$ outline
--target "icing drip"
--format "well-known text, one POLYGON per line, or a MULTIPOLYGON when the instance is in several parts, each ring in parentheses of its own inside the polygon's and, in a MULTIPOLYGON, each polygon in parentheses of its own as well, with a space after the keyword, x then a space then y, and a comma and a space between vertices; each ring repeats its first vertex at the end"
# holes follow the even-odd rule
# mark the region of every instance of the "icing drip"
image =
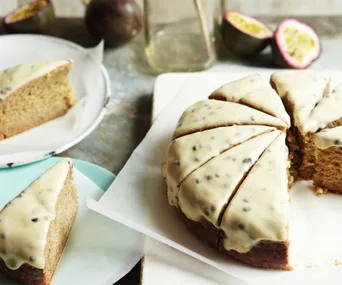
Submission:
POLYGON ((274 126, 285 130, 287 126, 283 121, 279 119, 249 107, 236 103, 213 100, 203 100, 194 104, 185 110, 178 123, 178 125, 173 138, 175 138, 194 132, 212 128, 222 126, 246 124, 249 125, 254 125, 256 124, 261 125, 274 126))
POLYGON ((27 83, 44 75, 59 67, 67 64, 72 61, 68 61, 62 60, 64 61, 50 61, 35 63, 27 64, 23 64, 12 67, 9 68, 0 72, 0 101, 4 100, 8 96, 19 88, 27 83))
POLYGON ((275 86, 277 92, 281 98, 286 98, 293 106, 293 111, 294 125, 301 129, 306 124, 310 114, 316 105, 329 90, 329 86, 330 78, 324 73, 311 70, 298 70, 296 71, 288 70, 286 71, 282 71, 276 72, 272 75, 271 80, 275 86))
POLYGON ((329 96, 323 97, 312 112, 307 122, 303 127, 303 132, 315 132, 319 129, 323 129, 330 123, 341 118, 342 116, 342 84, 339 84, 333 91, 329 96))
POLYGON ((189 175, 180 186, 179 193, 179 206, 184 214, 190 219, 194 221, 199 221, 203 218, 208 220, 218 228, 218 219, 221 212, 241 180, 248 171, 267 147, 281 132, 279 131, 274 131, 256 137, 235 147, 212 159, 189 175))
POLYGON ((213 92, 210 98, 219 98, 223 97, 226 101, 235 102, 239 102, 265 112, 274 116, 282 120, 286 123, 287 127, 290 127, 290 118, 286 112, 281 99, 277 94, 272 88, 269 83, 262 79, 260 75, 255 74, 243 78, 239 80, 228 83, 217 90, 213 92))
POLYGON ((275 129, 271 127, 261 126, 234 126, 217 128, 181 137, 172 142, 167 153, 167 163, 163 168, 164 177, 167 178, 169 204, 177 206, 178 188, 179 184, 193 171, 199 167, 211 158, 218 155, 223 151, 237 144, 244 142, 250 138, 275 129))
POLYGON ((63 187, 72 163, 70 159, 63 159, 58 163, 43 174, 26 189, 4 207, 0 213, 0 256, 4 261, 8 268, 13 270, 17 269, 25 263, 29 264, 38 269, 43 269, 45 265, 45 258, 44 253, 50 221, 54 219, 54 208, 59 194, 63 187))
POLYGON ((285 135, 281 133, 266 150, 250 171, 248 175, 239 188, 236 194, 228 206, 223 216, 221 227, 225 233, 224 246, 226 250, 235 250, 241 253, 247 252, 261 240, 278 241, 284 241, 287 239, 288 207, 288 181, 287 177, 288 153, 285 143, 285 135))
POLYGON ((340 147, 342 146, 342 126, 340 126, 333 128, 329 129, 325 129, 313 135, 313 141, 316 146, 320 149, 326 149, 333 146, 340 147))

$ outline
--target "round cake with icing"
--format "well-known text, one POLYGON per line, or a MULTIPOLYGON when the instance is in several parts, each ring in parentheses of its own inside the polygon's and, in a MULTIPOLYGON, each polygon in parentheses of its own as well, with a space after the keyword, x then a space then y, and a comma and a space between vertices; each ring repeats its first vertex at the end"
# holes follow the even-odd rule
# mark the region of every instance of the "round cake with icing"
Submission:
POLYGON ((329 87, 330 78, 326 74, 309 70, 302 71, 281 71, 273 74, 270 81, 256 74, 228 83, 214 91, 207 100, 197 102, 185 110, 179 120, 167 152, 167 158, 161 167, 167 186, 168 203, 175 208, 188 229, 197 235, 202 241, 240 261, 258 267, 291 270, 289 259, 288 216, 289 190, 294 180, 313 180, 318 191, 329 191, 342 192, 342 176, 332 177, 341 169, 335 165, 342 162, 342 127, 340 123, 342 116, 342 89, 339 85, 331 93, 329 87))

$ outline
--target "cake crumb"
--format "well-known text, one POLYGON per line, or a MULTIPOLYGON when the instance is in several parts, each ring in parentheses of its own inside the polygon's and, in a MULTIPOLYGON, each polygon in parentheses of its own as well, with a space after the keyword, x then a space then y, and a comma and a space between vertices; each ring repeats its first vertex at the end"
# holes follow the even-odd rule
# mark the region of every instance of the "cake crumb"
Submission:
POLYGON ((308 268, 312 268, 313 267, 312 263, 307 264, 305 267, 308 268))
POLYGON ((334 263, 335 266, 339 266, 342 265, 342 262, 338 260, 335 260, 334 263))
POLYGON ((321 187, 317 187, 316 186, 315 191, 316 196, 320 196, 326 194, 328 191, 328 189, 320 188, 321 187))

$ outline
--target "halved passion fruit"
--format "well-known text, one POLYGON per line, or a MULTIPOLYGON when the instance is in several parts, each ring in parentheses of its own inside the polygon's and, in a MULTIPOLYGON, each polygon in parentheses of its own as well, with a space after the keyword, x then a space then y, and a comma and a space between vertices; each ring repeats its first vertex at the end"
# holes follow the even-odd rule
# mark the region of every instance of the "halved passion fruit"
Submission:
POLYGON ((271 41, 273 34, 272 30, 263 23, 251 17, 235 11, 225 11, 222 24, 222 32, 223 42, 227 49, 233 53, 240 56, 252 56, 257 54, 261 52, 271 41))
POLYGON ((295 19, 286 19, 279 24, 274 36, 274 39, 272 45, 272 50, 275 63, 281 66, 299 69, 304 69, 311 65, 320 55, 321 49, 321 45, 319 37, 312 27, 295 19))
POLYGON ((24 4, 19 7, 6 16, 3 20, 3 24, 8 33, 40 33, 46 31, 49 27, 55 20, 55 13, 53 5, 51 0, 36 0, 31 2, 24 4))

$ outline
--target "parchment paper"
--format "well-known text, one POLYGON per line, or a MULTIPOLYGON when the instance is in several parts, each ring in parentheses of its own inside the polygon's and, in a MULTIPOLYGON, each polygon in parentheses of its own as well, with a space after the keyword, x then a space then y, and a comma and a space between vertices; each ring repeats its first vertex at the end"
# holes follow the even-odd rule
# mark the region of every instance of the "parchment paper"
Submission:
POLYGON ((199 100, 206 97, 215 89, 224 83, 234 79, 242 74, 231 76, 230 74, 202 75, 202 80, 188 80, 182 88, 179 94, 160 114, 143 141, 136 149, 125 166, 107 192, 98 202, 90 200, 87 205, 92 209, 114 220, 122 223, 130 227, 219 269, 249 284, 261 285, 288 284, 338 284, 342 277, 342 269, 339 265, 342 260, 342 232, 339 221, 342 216, 342 196, 330 194, 319 197, 315 196, 310 182, 296 183, 291 192, 292 199, 290 205, 290 235, 291 247, 290 254, 293 271, 287 272, 253 268, 235 261, 219 253, 205 245, 187 230, 172 208, 168 206, 165 183, 160 170, 161 163, 165 158, 166 150, 178 119, 186 107, 199 100))

